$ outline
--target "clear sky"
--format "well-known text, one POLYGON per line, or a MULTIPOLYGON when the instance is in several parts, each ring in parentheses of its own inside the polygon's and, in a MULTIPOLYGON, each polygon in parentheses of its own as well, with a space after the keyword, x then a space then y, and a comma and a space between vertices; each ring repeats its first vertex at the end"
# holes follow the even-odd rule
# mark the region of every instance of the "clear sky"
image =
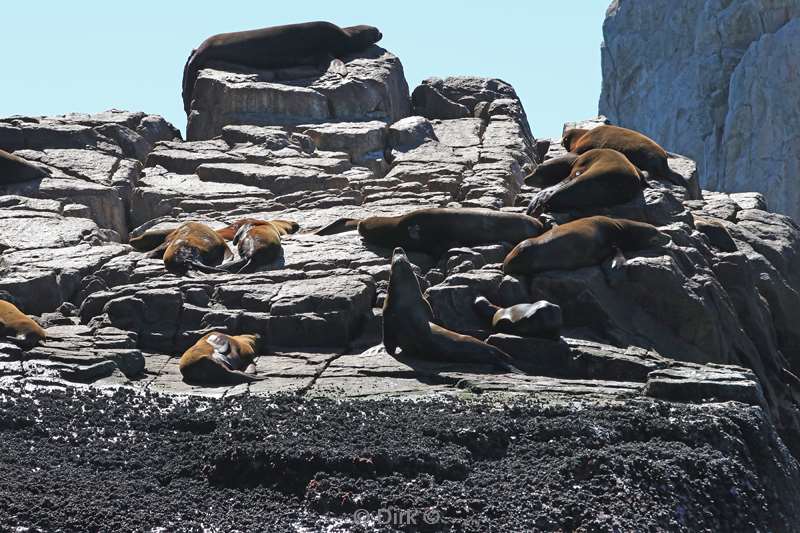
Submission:
POLYGON ((365 24, 378 26, 385 37, 379 44, 401 58, 410 90, 428 76, 471 75, 501 78, 514 86, 522 101, 536 137, 560 136, 562 122, 596 115, 601 82, 600 69, 601 25, 609 0, 581 0, 577 3, 534 0, 481 1, 407 0, 403 2, 328 0, 195 1, 191 2, 139 0, 135 2, 28 0, 4 4, 0 48, 3 52, 0 92, 0 116, 61 114, 68 112, 93 112, 114 108, 161 114, 185 133, 185 117, 181 101, 181 72, 190 51, 211 34, 313 20, 327 20, 342 26, 365 24))

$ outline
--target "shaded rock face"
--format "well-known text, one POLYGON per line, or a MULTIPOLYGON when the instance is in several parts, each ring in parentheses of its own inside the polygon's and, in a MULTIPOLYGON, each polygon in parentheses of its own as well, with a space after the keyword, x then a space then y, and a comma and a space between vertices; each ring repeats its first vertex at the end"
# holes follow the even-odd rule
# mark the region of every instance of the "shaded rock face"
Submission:
POLYGON ((800 148, 796 140, 796 132, 800 126, 797 61, 800 38, 800 4, 794 0, 755 0, 746 2, 618 0, 611 3, 603 28, 602 64, 603 82, 599 108, 613 123, 642 131, 670 150, 685 154, 697 161, 703 187, 728 192, 758 191, 764 195, 772 210, 800 219, 800 190, 795 179, 800 173, 800 148))
POLYGON ((317 67, 306 66, 274 70, 256 70, 243 66, 227 64, 215 65, 200 72, 193 92, 194 96, 188 118, 187 135, 188 140, 205 140, 220 135, 225 125, 242 124, 260 126, 374 120, 390 123, 409 115, 408 88, 399 59, 378 46, 373 45, 364 51, 342 58, 348 75, 344 76, 330 70, 324 72, 317 67))
MULTIPOLYGON (((481 338, 509 353, 526 375, 504 374, 480 365, 390 357, 382 347, 382 306, 388 287, 391 249, 366 244, 356 232, 319 237, 312 232, 341 218, 401 215, 424 207, 481 207, 521 213, 538 190, 523 185, 523 177, 541 161, 565 153, 558 140, 535 140, 514 89, 500 80, 464 77, 425 80, 414 92, 410 109, 399 60, 377 48, 372 56, 348 59, 346 80, 292 69, 264 82, 233 70, 205 70, 199 79, 192 119, 206 129, 208 137, 183 142, 156 117, 124 112, 32 119, 2 119, 7 146, 34 164, 47 166, 64 191, 87 186, 115 201, 92 203, 94 196, 41 195, 42 183, 5 191, 0 197, 0 293, 48 327, 48 341, 26 354, 13 343, 0 343, 0 386, 15 390, 42 386, 61 391, 75 384, 215 398, 286 393, 309 399, 485 397, 498 402, 532 399, 576 413, 588 406, 651 406, 657 421, 667 423, 671 404, 682 412, 717 408, 777 431, 781 438, 763 440, 761 452, 797 483, 796 462, 783 445, 800 454, 800 229, 790 218, 769 212, 761 194, 699 192, 695 162, 676 154, 669 162, 690 188, 657 181, 626 205, 543 216, 553 226, 596 214, 647 221, 672 237, 664 247, 630 252, 621 274, 609 271, 610 261, 578 270, 553 270, 529 277, 504 276, 500 265, 514 242, 452 248, 439 256, 409 253, 438 325, 481 338), (243 217, 296 220, 301 230, 282 239, 283 254, 275 263, 249 274, 199 274, 177 277, 123 242, 148 230, 172 228, 192 219, 219 229, 243 217), (258 335, 256 367, 263 380, 238 386, 200 387, 183 383, 177 364, 181 353, 208 331, 258 335), (494 334, 472 305, 479 294, 503 307, 546 299, 562 308, 564 323, 559 341, 494 334), (320 95, 328 101, 318 117, 303 103, 282 118, 266 102, 271 91, 320 95), (263 115, 251 123, 225 111, 246 104, 263 115), (362 90, 377 97, 367 108, 346 106, 366 103, 362 90), (215 105, 203 107, 213 93, 215 105)), ((224 483, 226 465, 251 469, 247 457, 221 459, 215 480, 224 483)), ((503 456, 475 442, 469 453, 503 456)), ((669 422, 685 432, 693 431, 690 422, 669 422)), ((714 445, 713 431, 698 439, 714 445)), ((790 491, 789 508, 800 492, 790 491)), ((592 127, 603 120, 574 123, 592 127)), ((470 439, 459 433, 447 439, 470 439)))

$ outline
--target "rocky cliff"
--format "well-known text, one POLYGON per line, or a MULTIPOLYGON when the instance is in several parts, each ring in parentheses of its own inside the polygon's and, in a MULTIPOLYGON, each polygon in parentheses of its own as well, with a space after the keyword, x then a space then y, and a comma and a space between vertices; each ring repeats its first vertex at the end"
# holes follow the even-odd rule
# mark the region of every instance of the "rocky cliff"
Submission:
POLYGON ((769 212, 761 194, 704 192, 699 200, 694 162, 676 155, 669 163, 691 186, 687 189, 657 182, 626 205, 550 216, 553 225, 591 214, 606 214, 650 222, 672 237, 670 246, 631 255, 623 277, 610 284, 606 263, 572 271, 551 271, 532 277, 505 276, 500 267, 508 244, 451 249, 441 256, 410 254, 440 325, 485 339, 514 355, 526 375, 500 374, 479 365, 394 359, 381 347, 381 303, 387 291, 390 250, 364 244, 357 232, 324 237, 309 233, 339 218, 402 214, 426 206, 474 206, 522 212, 535 191, 521 182, 536 163, 564 152, 558 141, 535 139, 514 88, 500 80, 469 77, 431 78, 408 94, 399 59, 378 47, 346 61, 347 78, 323 71, 255 72, 220 65, 200 72, 187 142, 158 116, 126 112, 0 119, 0 146, 50 171, 49 179, 0 189, 0 291, 48 327, 48 342, 24 354, 14 344, 0 343, 0 428, 13 444, 0 458, 6 513, 0 524, 169 527, 181 519, 184 527, 253 528, 268 518, 296 528, 357 527, 354 511, 368 511, 373 521, 387 507, 437 512, 433 529, 686 529, 732 529, 747 523, 761 529, 790 530, 798 517, 800 422, 800 229, 790 218, 769 212), (242 216, 293 219, 303 230, 284 239, 282 262, 252 274, 169 275, 161 263, 132 250, 125 237, 195 219, 219 227, 242 216), (209 329, 260 335, 258 368, 265 381, 229 387, 197 387, 182 382, 177 357, 209 329), (492 334, 471 307, 479 293, 504 306, 546 298, 562 307, 566 324, 558 341, 492 334), (33 505, 41 486, 53 487, 48 506, 33 505), (68 504, 73 490, 92 505, 68 504), (242 502, 235 512, 220 512, 232 498, 242 502), (630 497, 641 509, 630 514, 630 497))
POLYGON ((613 123, 642 131, 670 149, 687 155, 697 161, 702 184, 705 188, 729 192, 756 191, 762 193, 772 210, 800 219, 800 144, 796 135, 800 124, 800 65, 798 51, 800 40, 800 2, 793 0, 720 1, 716 0, 616 0, 610 5, 603 27, 602 65, 603 82, 599 108, 613 123))

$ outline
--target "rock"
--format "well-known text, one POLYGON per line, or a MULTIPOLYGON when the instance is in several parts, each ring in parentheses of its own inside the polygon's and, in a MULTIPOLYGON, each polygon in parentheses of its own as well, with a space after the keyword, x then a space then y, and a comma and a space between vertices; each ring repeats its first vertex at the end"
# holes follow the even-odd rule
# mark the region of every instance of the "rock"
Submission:
POLYGON ((414 116, 401 119, 390 126, 388 130, 388 145, 390 149, 397 149, 401 148, 410 149, 418 146, 429 140, 438 140, 431 124, 428 120, 420 116, 414 116))
POLYGON ((259 126, 292 125, 329 122, 376 120, 390 123, 409 115, 408 90, 401 63, 395 56, 374 45, 358 54, 344 58, 348 74, 344 78, 333 72, 290 71, 259 71, 236 66, 234 72, 211 69, 202 70, 195 85, 194 98, 187 128, 187 137, 191 140, 210 139, 219 135, 225 125, 244 124, 259 126))
POLYGON ((697 161, 703 188, 732 192, 755 191, 764 193, 772 209, 799 219, 798 190, 786 176, 798 175, 800 152, 792 132, 800 126, 796 91, 788 89, 796 85, 797 77, 793 70, 800 32, 800 5, 791 0, 720 3, 711 0, 678 2, 630 0, 611 4, 603 27, 604 41, 602 48, 603 85, 599 108, 613 123, 643 132, 671 151, 680 152, 697 161), (662 23, 666 16, 671 20, 667 26, 662 23))

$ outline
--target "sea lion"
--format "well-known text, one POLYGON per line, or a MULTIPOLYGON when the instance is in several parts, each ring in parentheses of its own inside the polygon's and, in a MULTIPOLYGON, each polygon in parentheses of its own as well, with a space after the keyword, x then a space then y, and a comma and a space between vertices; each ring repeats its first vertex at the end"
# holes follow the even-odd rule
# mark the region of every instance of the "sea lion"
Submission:
POLYGON ((658 179, 664 179, 680 186, 687 187, 685 179, 679 174, 671 170, 668 164, 668 154, 663 148, 650 138, 636 131, 620 127, 608 125, 602 125, 589 130, 577 129, 567 130, 562 139, 562 144, 568 151, 580 154, 592 149, 605 148, 616 150, 622 153, 635 165, 640 169, 647 172, 649 176, 658 179))
POLYGON ((563 319, 561 307, 545 300, 541 300, 534 303, 523 303, 504 308, 494 305, 485 297, 479 295, 474 302, 475 308, 480 316, 491 322, 493 332, 510 334, 525 337, 536 337, 557 340, 560 336, 560 329, 563 324, 563 319))
POLYGON ((5 185, 38 179, 42 179, 49 176, 48 172, 13 154, 0 150, 0 185, 5 185))
POLYGON ((136 237, 129 238, 129 243, 136 251, 143 252, 148 252, 153 250, 164 243, 165 239, 177 228, 174 227, 168 228, 152 230, 148 230, 136 237))
POLYGON ((147 255, 152 258, 163 257, 166 270, 176 275, 186 275, 190 269, 198 270, 207 273, 227 273, 226 271, 215 267, 233 255, 225 241, 215 230, 199 222, 186 222, 168 234, 164 242, 147 255))
POLYGON ((712 246, 723 252, 736 252, 738 247, 726 227, 720 222, 710 218, 694 216, 694 225, 697 230, 708 238, 712 246))
POLYGON ((625 257, 621 252, 663 246, 670 242, 670 237, 650 224, 626 219, 616 219, 603 216, 593 216, 576 220, 553 228, 539 237, 527 239, 516 246, 506 257, 503 264, 503 271, 507 274, 523 275, 558 269, 576 269, 599 264, 610 256, 615 255, 611 270, 619 270, 625 263, 625 257))
POLYGON ((213 332, 206 335, 184 352, 179 361, 179 368, 185 382, 199 384, 228 385, 253 382, 261 379, 255 375, 254 357, 256 337, 252 335, 231 336, 221 333, 213 332))
POLYGON ((367 243, 389 248, 397 247, 439 255, 452 247, 477 245, 504 242, 514 245, 527 238, 539 235, 543 232, 543 225, 536 219, 523 214, 498 211, 480 208, 427 208, 413 211, 404 215, 389 217, 369 217, 356 222, 355 219, 340 219, 315 233, 322 235, 328 235, 350 230, 357 226, 358 232, 367 243))
POLYGON ((343 28, 328 22, 317 21, 305 23, 276 26, 246 31, 219 34, 209 37, 196 49, 192 51, 185 65, 182 84, 184 108, 187 114, 190 110, 192 95, 199 71, 211 60, 224 61, 251 67, 268 69, 305 65, 328 64, 332 58, 338 58, 364 49, 382 39, 382 33, 375 27, 362 25, 343 28))
POLYGON ((237 246, 241 260, 224 265, 225 270, 241 273, 251 268, 266 265, 276 260, 282 251, 281 236, 296 232, 300 225, 293 221, 281 220, 266 221, 256 220, 240 225, 234 237, 233 242, 237 246))
POLYGON ((506 371, 521 373, 513 364, 513 359, 500 349, 470 336, 462 335, 446 329, 432 322, 433 313, 429 303, 424 297, 410 263, 403 249, 399 247, 393 251, 388 291, 383 307, 383 343, 388 353, 394 357, 399 346, 404 355, 453 362, 463 362, 489 364, 506 371))
POLYGON ((4 300, 0 300, 0 338, 7 338, 15 340, 25 349, 30 349, 46 339, 46 332, 41 326, 28 316, 21 312, 16 306, 9 302, 4 300))
POLYGON ((567 153, 565 155, 547 160, 536 166, 533 172, 526 176, 524 179, 525 184, 533 187, 544 188, 555 185, 569 176, 572 170, 575 161, 579 156, 573 153, 567 153))
POLYGON ((607 207, 624 203, 633 199, 646 184, 641 172, 620 152, 608 149, 592 149, 583 153, 573 160, 569 175, 560 182, 541 191, 533 198, 526 212, 532 216, 537 216, 546 210, 554 212, 561 212, 577 209, 595 207, 607 207))

